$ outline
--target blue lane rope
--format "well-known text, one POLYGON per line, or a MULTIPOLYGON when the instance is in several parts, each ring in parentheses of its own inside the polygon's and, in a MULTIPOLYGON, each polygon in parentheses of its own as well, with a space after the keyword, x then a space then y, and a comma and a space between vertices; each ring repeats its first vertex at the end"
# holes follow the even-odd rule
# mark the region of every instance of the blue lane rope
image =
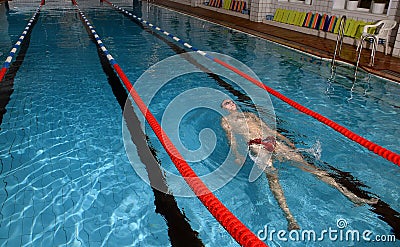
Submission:
POLYGON ((38 14, 40 13, 40 10, 43 4, 44 3, 41 3, 32 17, 28 22, 28 23, 21 35, 17 41, 14 45, 4 63, 3 64, 2 68, 0 71, 0 82, 1 82, 13 59, 16 53, 29 31, 38 14))
POLYGON ((77 7, 79 12, 85 23, 93 35, 96 41, 100 48, 106 56, 109 62, 112 66, 116 65, 117 63, 110 53, 109 52, 103 43, 101 39, 97 33, 95 29, 91 24, 82 11, 77 7))

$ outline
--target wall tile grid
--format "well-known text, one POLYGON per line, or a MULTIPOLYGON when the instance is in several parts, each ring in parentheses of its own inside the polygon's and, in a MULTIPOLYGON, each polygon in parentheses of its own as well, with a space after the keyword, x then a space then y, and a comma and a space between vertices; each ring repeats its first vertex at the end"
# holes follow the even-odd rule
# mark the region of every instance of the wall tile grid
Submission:
POLYGON ((255 22, 259 22, 261 21, 263 17, 263 13, 265 13, 267 7, 269 6, 267 0, 252 0, 251 3, 250 16, 250 20, 255 22))

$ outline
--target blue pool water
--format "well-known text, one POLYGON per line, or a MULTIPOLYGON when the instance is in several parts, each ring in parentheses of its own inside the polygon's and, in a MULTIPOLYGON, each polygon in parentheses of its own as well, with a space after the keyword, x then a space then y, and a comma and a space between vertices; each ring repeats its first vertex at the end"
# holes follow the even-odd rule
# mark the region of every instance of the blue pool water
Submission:
MULTIPOLYGON (((28 50, 14 78, 14 90, 0 126, 0 246, 170 246, 174 239, 173 220, 162 214, 156 193, 143 179, 137 168, 144 170, 145 164, 139 146, 126 139, 126 123, 116 94, 110 85, 110 74, 106 74, 95 45, 91 40, 75 9, 70 4, 51 2, 44 6, 30 37, 28 50)), ((327 62, 254 37, 155 6, 140 5, 134 0, 135 6, 120 1, 120 5, 181 38, 199 49, 228 55, 248 66, 264 83, 300 103, 386 148, 399 153, 400 85, 364 73, 354 82, 352 69, 342 65, 333 77, 327 62)), ((399 223, 400 199, 399 167, 372 153, 313 119, 301 113, 275 98, 271 97, 277 128, 297 145, 308 161, 328 171, 362 195, 380 198, 381 202, 376 206, 363 205, 357 206, 332 187, 286 162, 274 162, 290 209, 303 230, 312 230, 319 233, 330 228, 339 230, 338 221, 346 221, 347 225, 343 230, 372 231, 372 236, 395 234, 393 224, 399 223), (320 144, 319 152, 312 151, 320 144)), ((144 28, 107 5, 102 6, 96 1, 85 1, 80 6, 95 27, 103 42, 132 82, 157 84, 165 76, 179 68, 172 65, 162 71, 152 66, 181 52, 182 48, 144 28), (157 75, 153 81, 143 78, 142 74, 157 75)), ((247 180, 253 163, 248 159, 243 167, 230 182, 213 192, 253 233, 287 229, 287 223, 282 212, 269 188, 267 178, 262 175, 252 184, 247 180)), ((191 151, 201 150, 207 154, 205 159, 193 159, 188 162, 198 174, 203 175, 215 170, 225 159, 229 150, 228 142, 220 125, 221 112, 198 106, 173 120, 179 123, 175 128, 178 137, 172 139, 191 151)), ((166 82, 153 96, 148 106, 158 120, 162 121, 169 105, 173 104, 172 112, 179 112, 193 102, 205 102, 217 108, 223 99, 196 92, 185 97, 185 92, 202 88, 218 91, 234 99, 243 110, 254 111, 251 101, 243 97, 244 92, 240 85, 222 75, 218 78, 232 85, 229 87, 205 73, 197 72, 178 76, 166 82), (179 102, 181 95, 187 101, 179 102)), ((234 246, 238 245, 195 197, 175 196, 176 206, 204 246, 234 246)), ((0 14, 0 60, 4 60, 37 6, 31 8, 16 6, 4 18, 4 9, 0 14)), ((318 241, 286 241, 280 239, 276 238, 264 240, 269 246, 364 246, 364 241, 331 240, 327 237, 318 241)), ((172 174, 178 173, 149 126, 142 121, 149 144, 163 168, 172 174)), ((372 242, 370 246, 395 246, 399 242, 372 242)), ((142 88, 142 95, 154 93, 142 88)), ((167 185, 173 183, 168 174, 167 185)), ((261 91, 254 96, 263 97, 261 91)))

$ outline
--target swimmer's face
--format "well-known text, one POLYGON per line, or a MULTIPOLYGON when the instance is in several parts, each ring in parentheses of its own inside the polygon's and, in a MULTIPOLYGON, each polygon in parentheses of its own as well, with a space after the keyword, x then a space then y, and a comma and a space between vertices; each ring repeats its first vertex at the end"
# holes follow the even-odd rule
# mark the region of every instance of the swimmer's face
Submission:
POLYGON ((224 100, 221 104, 221 106, 222 108, 227 110, 230 111, 236 111, 237 109, 237 107, 235 103, 231 100, 224 100))

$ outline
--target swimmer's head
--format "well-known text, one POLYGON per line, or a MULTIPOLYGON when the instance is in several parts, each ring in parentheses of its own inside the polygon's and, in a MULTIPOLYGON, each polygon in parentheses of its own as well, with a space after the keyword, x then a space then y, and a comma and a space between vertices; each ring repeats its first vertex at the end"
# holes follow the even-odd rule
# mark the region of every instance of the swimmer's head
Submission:
POLYGON ((227 100, 223 100, 221 104, 221 108, 225 109, 229 111, 236 111, 237 109, 237 105, 234 103, 235 102, 229 99, 225 99, 227 100))

